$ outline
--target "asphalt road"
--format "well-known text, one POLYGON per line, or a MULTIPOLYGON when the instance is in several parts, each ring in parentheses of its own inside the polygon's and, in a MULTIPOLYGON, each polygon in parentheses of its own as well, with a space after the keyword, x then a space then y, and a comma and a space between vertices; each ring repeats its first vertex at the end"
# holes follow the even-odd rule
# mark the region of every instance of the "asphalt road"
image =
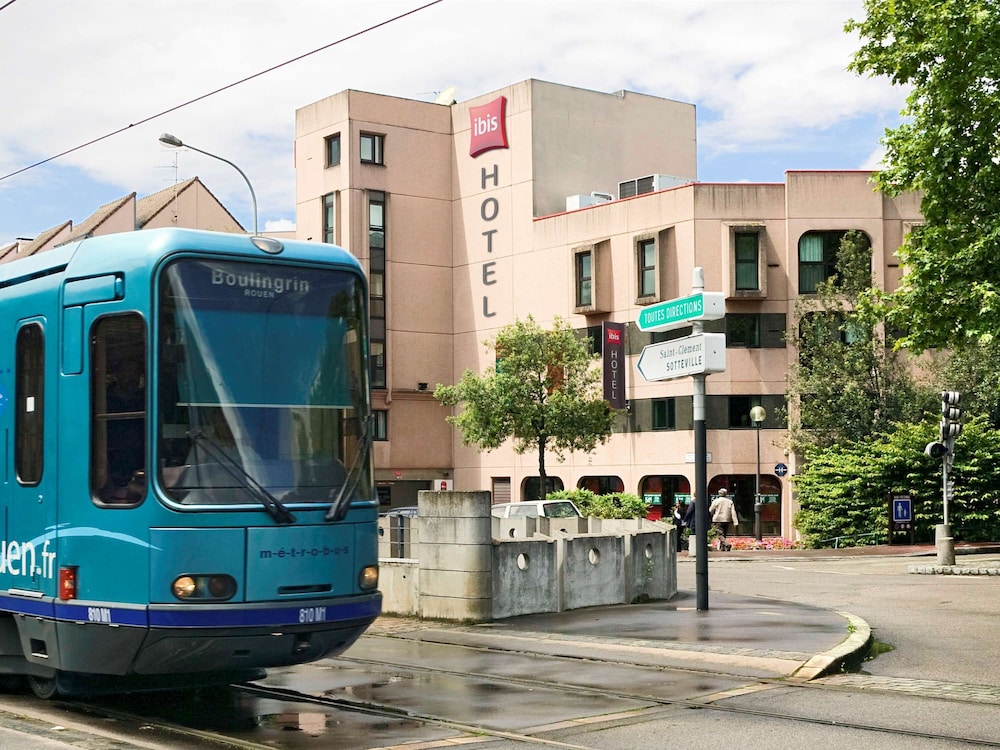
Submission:
MULTIPOLYGON (((927 679, 1000 687, 1000 646, 997 641, 997 630, 1000 623, 1000 577, 988 576, 921 575, 908 572, 909 566, 927 562, 927 558, 874 556, 816 560, 794 559, 729 560, 724 557, 712 557, 709 567, 709 591, 768 597, 853 613, 869 623, 875 639, 895 648, 864 664, 864 671, 877 676, 927 679)), ((678 587, 683 590, 695 590, 694 562, 685 559, 678 562, 678 587)), ((997 557, 959 556, 959 564, 998 566, 997 557)))

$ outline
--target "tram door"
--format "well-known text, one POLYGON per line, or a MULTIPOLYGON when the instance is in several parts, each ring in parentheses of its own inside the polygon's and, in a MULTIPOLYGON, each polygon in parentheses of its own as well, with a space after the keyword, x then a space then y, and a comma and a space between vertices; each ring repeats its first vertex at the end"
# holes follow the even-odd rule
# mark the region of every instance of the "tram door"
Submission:
MULTIPOLYGON (((54 429, 53 415, 45 416, 53 385, 45 383, 47 332, 45 318, 36 317, 21 320, 17 325, 13 377, 13 424, 9 442, 13 456, 10 502, 8 512, 7 544, 4 558, 7 587, 16 590, 54 592, 56 573, 54 569, 55 547, 54 531, 56 507, 56 461, 45 456, 46 428, 54 429)), ((54 435, 49 435, 47 440, 54 445, 54 435)))

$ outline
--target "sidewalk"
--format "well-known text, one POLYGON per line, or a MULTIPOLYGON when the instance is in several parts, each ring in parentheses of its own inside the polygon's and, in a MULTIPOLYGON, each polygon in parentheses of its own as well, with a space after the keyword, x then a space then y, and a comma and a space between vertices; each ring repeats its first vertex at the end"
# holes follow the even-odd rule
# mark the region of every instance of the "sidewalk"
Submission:
MULTIPOLYGON (((783 678, 802 682, 833 673, 864 658, 872 634, 867 622, 851 614, 771 599, 710 592, 708 610, 697 610, 695 592, 683 591, 669 601, 593 608, 526 616, 473 625, 387 616, 379 617, 366 634, 434 643, 474 646, 496 650, 562 656, 594 660, 711 671, 750 678, 783 678)), ((709 551, 709 560, 815 559, 869 555, 911 557, 935 556, 934 545, 896 545, 818 550, 765 550, 725 552, 709 551)), ((1000 576, 1000 544, 959 544, 955 546, 956 555, 964 556, 959 567, 971 570, 991 570, 995 565, 1000 576)), ((683 552, 678 555, 678 564, 692 564, 695 560, 683 552)))

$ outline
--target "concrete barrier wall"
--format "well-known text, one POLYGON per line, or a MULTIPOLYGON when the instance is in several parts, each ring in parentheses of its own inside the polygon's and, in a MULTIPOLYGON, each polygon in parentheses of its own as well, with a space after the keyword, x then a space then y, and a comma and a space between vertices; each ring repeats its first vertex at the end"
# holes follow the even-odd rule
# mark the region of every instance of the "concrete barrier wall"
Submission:
POLYGON ((641 520, 611 521, 604 519, 559 519, 555 528, 543 519, 497 519, 489 517, 490 493, 433 492, 421 491, 418 495, 419 518, 380 519, 380 585, 385 613, 454 620, 487 621, 520 615, 672 597, 677 592, 675 532, 669 524, 641 520), (393 550, 419 550, 419 560, 390 558, 393 550), (396 533, 405 543, 389 544, 396 533), (540 535, 544 527, 550 536, 540 535), (419 544, 405 542, 419 538, 419 544))
POLYGON ((420 616, 419 561, 410 559, 389 559, 381 558, 379 562, 379 588, 383 596, 383 613, 402 616, 420 616))
POLYGON ((493 619, 492 590, 493 563, 490 512, 490 492, 441 492, 419 491, 418 498, 420 537, 419 608, 422 617, 458 620, 486 621, 493 619))
POLYGON ((625 551, 624 536, 595 536, 587 535, 560 540, 563 547, 562 579, 563 583, 562 609, 574 609, 591 606, 626 603, 627 587, 623 578, 625 551))
POLYGON ((496 541, 493 546, 493 619, 501 619, 520 615, 559 611, 560 601, 560 577, 558 561, 558 543, 552 540, 522 540, 513 541, 496 541))

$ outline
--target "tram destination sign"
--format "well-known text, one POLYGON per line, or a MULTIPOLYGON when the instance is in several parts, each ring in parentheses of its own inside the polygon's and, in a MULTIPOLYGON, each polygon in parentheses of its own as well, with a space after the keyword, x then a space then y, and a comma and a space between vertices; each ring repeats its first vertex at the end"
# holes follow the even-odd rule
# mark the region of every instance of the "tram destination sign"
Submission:
POLYGON ((725 315, 725 295, 720 292, 696 292, 686 297, 678 298, 645 307, 640 312, 636 323, 640 331, 651 332, 666 330, 688 324, 693 321, 712 320, 722 319, 725 315))
POLYGON ((701 333, 644 347, 635 366, 646 382, 671 379, 695 374, 724 372, 726 368, 726 348, 725 333, 701 333))

